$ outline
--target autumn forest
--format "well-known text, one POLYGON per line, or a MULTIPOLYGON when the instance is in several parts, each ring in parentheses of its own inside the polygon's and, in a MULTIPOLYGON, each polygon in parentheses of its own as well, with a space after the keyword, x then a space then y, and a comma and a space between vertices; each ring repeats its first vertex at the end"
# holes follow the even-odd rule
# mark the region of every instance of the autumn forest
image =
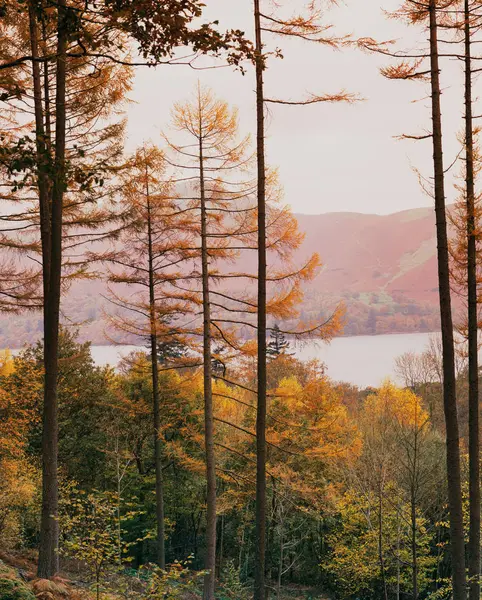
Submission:
MULTIPOLYGON (((23 333, 8 329, 9 341, 0 337, 0 509, 0 600, 118 600, 124 599, 283 600, 479 600, 481 596, 481 531, 478 331, 481 284, 481 220, 478 75, 481 71, 482 7, 480 0, 404 0, 395 12, 379 7, 406 32, 406 39, 387 40, 375 29, 360 38, 338 26, 335 0, 237 0, 247 6, 252 26, 226 29, 220 20, 206 16, 211 0, 0 0, 0 314, 13 322, 20 315, 32 315, 39 324, 35 342, 24 344, 23 333), (278 107, 318 120, 368 101, 355 90, 335 89, 322 67, 310 76, 312 90, 297 89, 286 79, 284 96, 272 91, 267 76, 275 63, 279 68, 294 39, 305 54, 344 52, 373 59, 377 76, 412 92, 428 109, 424 128, 384 132, 425 150, 430 172, 412 168, 435 213, 437 306, 425 312, 413 309, 427 328, 440 330, 423 353, 402 353, 395 362, 397 380, 364 389, 333 379, 322 360, 301 360, 296 350, 305 343, 329 344, 336 336, 361 332, 350 311, 363 310, 363 333, 385 333, 403 318, 367 307, 340 288, 320 310, 312 283, 323 289, 323 256, 301 250, 305 235, 283 194, 283 172, 271 162, 267 136, 278 107), (197 83, 162 116, 162 129, 131 151, 128 142, 128 110, 138 74, 162 72, 170 87, 185 70, 196 71, 197 83), (98 366, 92 358, 91 343, 78 335, 87 308, 94 309, 96 325, 112 345, 127 340, 138 347, 115 365, 98 366), (237 109, 204 80, 209 71, 236 73, 238 86, 252 93, 253 119, 248 130, 237 109), (94 303, 79 294, 75 310, 66 310, 66 296, 82 282, 102 284, 94 303), (444 155, 447 116, 458 119, 458 156, 444 155), (457 105, 443 98, 455 66, 460 76, 457 105)), ((314 151, 301 146, 289 148, 294 156, 314 151)), ((401 314, 414 306, 400 295, 401 314)))

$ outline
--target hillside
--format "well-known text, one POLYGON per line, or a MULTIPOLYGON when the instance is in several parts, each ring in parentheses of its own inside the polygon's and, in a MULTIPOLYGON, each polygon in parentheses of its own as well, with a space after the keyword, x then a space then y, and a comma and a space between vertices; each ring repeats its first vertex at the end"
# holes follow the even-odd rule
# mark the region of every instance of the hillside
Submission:
POLYGON ((347 319, 346 334, 399 332, 433 330, 438 328, 438 296, 436 262, 436 247, 434 213, 431 208, 421 208, 388 215, 372 215, 353 213, 334 213, 315 216, 297 215, 300 227, 306 234, 302 253, 318 252, 324 265, 322 273, 308 289, 305 305, 308 310, 315 310, 320 297, 343 298, 347 306, 347 319))
MULTIPOLYGON (((436 330, 438 326, 438 296, 436 274, 436 251, 434 213, 429 207, 385 215, 373 215, 357 213, 332 213, 317 215, 297 215, 301 230, 307 234, 297 260, 302 261, 309 253, 318 252, 324 267, 315 281, 308 286, 302 310, 306 317, 318 317, 326 314, 334 304, 342 300, 347 307, 346 335, 426 331, 436 330)), ((63 302, 64 322, 79 326, 82 338, 97 343, 109 343, 109 332, 105 331, 103 316, 106 307, 104 283, 97 281, 82 281, 74 285, 63 302)), ((41 333, 41 315, 32 314, 0 316, 0 346, 18 347, 39 337, 41 333)), ((248 268, 255 265, 243 265, 248 268)))
POLYGON ((401 295, 409 297, 419 303, 427 302, 434 305, 437 301, 436 268, 436 246, 433 210, 426 208, 406 211, 386 216, 351 213, 334 213, 315 216, 297 215, 300 228, 306 235, 303 252, 319 252, 325 266, 322 276, 317 279, 314 288, 331 293, 347 292, 358 293, 386 293, 392 296, 401 295))

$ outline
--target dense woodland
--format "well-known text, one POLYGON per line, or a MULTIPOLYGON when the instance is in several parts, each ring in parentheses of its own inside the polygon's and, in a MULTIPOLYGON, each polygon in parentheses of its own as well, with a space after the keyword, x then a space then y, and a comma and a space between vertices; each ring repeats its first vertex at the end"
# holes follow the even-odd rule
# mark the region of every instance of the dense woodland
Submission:
MULTIPOLYGON (((354 40, 328 21, 330 2, 252 2, 253 31, 227 30, 203 18, 203 4, 197 0, 4 0, 0 2, 0 163, 1 229, 0 310, 7 315, 32 314, 42 328, 37 344, 27 345, 15 358, 5 349, 0 371, 0 600, 143 597, 155 599, 334 598, 357 600, 480 599, 480 489, 478 328, 480 235, 478 119, 480 111, 473 86, 478 72, 482 6, 478 0, 406 0, 395 14, 418 39, 415 48, 377 38, 376 30, 354 40), (317 46, 328 52, 349 47, 385 58, 381 75, 402 85, 417 83, 431 110, 425 131, 404 134, 403 139, 426 144, 434 172, 419 179, 435 206, 441 336, 422 355, 404 354, 396 363, 402 387, 387 381, 378 389, 362 390, 331 380, 322 363, 298 361, 292 342, 312 338, 324 343, 342 333, 347 307, 341 300, 327 311, 302 311, 303 289, 320 274, 320 256, 294 257, 304 238, 284 200, 276 169, 265 150, 267 108, 277 104, 314 112, 319 104, 362 102, 355 91, 334 91, 321 74, 309 96, 290 89, 287 97, 273 97, 263 77, 273 61, 282 60, 285 39, 304 41, 307 53, 317 46), (166 115, 163 134, 128 154, 124 149, 127 107, 137 69, 171 69, 173 87, 176 69, 199 68, 199 84, 166 115), (79 343, 74 324, 60 325, 64 296, 77 281, 102 279, 107 291, 102 301, 110 339, 134 339, 146 350, 129 355, 117 369, 94 366, 89 343, 79 343), (252 86, 256 115, 251 132, 242 133, 237 111, 203 84, 202 70, 223 67, 239 71, 239 84, 252 86), (441 100, 445 65, 456 60, 465 75, 459 105, 443 107, 460 115, 460 153, 453 165, 444 160, 441 100), (445 204, 448 170, 459 168, 458 204, 448 215, 445 204), (455 294, 465 311, 452 315, 455 294)), ((372 308, 365 325, 377 334, 380 315, 372 308)))

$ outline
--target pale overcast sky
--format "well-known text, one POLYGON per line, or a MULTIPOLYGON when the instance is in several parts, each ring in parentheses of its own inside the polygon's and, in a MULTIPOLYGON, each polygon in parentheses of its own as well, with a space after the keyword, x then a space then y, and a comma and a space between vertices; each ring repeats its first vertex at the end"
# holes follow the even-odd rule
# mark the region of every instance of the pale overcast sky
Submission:
MULTIPOLYGON (((420 189, 413 167, 420 168, 426 177, 431 175, 431 142, 398 141, 393 137, 403 132, 420 134, 424 128, 430 130, 428 89, 419 83, 386 81, 379 72, 379 67, 387 63, 387 59, 353 50, 335 51, 315 44, 278 40, 285 56, 284 60, 272 59, 266 77, 266 95, 294 99, 305 96, 306 92, 333 93, 343 89, 359 93, 365 100, 354 105, 314 105, 306 107, 269 106, 267 138, 269 164, 278 167, 285 192, 285 200, 295 212, 314 214, 339 211, 350 211, 383 214, 432 204, 420 189)), ((129 108, 129 145, 131 149, 145 140, 161 143, 160 131, 168 125, 172 103, 189 98, 198 79, 213 89, 218 95, 239 108, 242 133, 254 132, 255 128, 254 101, 254 77, 250 65, 245 76, 228 68, 198 71, 185 67, 162 66, 156 69, 138 69, 132 100, 136 102, 129 108)), ((384 11, 395 10, 400 0, 348 0, 327 14, 326 21, 333 24, 338 34, 351 33, 356 37, 369 36, 381 40, 398 38, 405 49, 415 42, 424 44, 424 34, 386 18, 384 11)), ((445 157, 447 166, 452 162, 460 148, 456 140, 456 131, 462 127, 462 91, 459 85, 462 65, 453 63, 443 73, 443 114, 447 133, 445 137, 445 157)), ((251 33, 251 0, 207 0, 206 16, 219 19, 221 27, 236 27, 251 33)), ((286 6, 303 6, 302 0, 284 0, 286 6)), ((449 183, 447 191, 448 201, 454 200, 453 184, 449 183)))

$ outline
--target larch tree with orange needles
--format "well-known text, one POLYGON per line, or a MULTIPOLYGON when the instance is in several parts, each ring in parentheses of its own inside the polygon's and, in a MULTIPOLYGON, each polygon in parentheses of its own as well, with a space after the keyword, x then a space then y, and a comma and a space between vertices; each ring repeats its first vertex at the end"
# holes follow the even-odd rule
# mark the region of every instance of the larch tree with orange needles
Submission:
MULTIPOLYGON (((16 93, 7 96, 8 111, 3 114, 9 134, 4 147, 4 165, 10 176, 11 200, 23 208, 13 216, 13 223, 20 223, 19 231, 10 233, 18 244, 28 249, 30 255, 40 266, 43 282, 44 334, 44 366, 45 370, 43 432, 43 496, 38 573, 45 578, 58 572, 58 404, 57 393, 60 307, 62 287, 73 277, 86 275, 86 265, 79 249, 83 242, 95 240, 104 236, 111 220, 110 187, 103 184, 109 170, 117 162, 121 148, 120 139, 125 125, 112 115, 120 108, 130 84, 131 71, 104 59, 93 61, 84 55, 68 56, 70 50, 79 50, 81 41, 70 18, 77 7, 63 0, 49 10, 41 3, 9 3, 2 21, 0 36, 4 67, 15 54, 24 53, 30 58, 12 67, 2 82, 21 81, 23 86, 16 86, 16 93), (30 139, 29 132, 34 127, 35 139, 30 139)), ((89 23, 84 32, 89 38, 86 48, 99 43, 101 25, 89 23)))
MULTIPOLYGON (((185 333, 202 339, 205 403, 205 441, 207 464, 208 502, 208 545, 206 567, 210 570, 204 591, 210 599, 214 585, 216 498, 216 458, 214 450, 214 423, 220 421, 214 410, 213 378, 233 387, 239 385, 224 373, 213 373, 214 362, 229 365, 232 359, 245 353, 246 347, 238 340, 240 331, 257 331, 256 317, 258 309, 255 288, 258 277, 247 265, 258 250, 256 181, 251 174, 253 159, 248 138, 239 139, 237 114, 224 102, 215 98, 211 92, 198 87, 197 93, 191 102, 176 105, 173 112, 173 128, 177 130, 180 142, 165 137, 171 151, 169 161, 178 171, 176 175, 181 205, 190 216, 197 242, 190 250, 197 254, 192 257, 192 268, 175 284, 181 293, 188 294, 202 321, 202 327, 192 323, 185 333), (218 356, 213 350, 214 342, 227 348, 228 356, 218 356)), ((276 290, 267 298, 266 310, 274 319, 285 320, 298 317, 297 306, 302 296, 300 283, 312 279, 319 265, 318 255, 310 256, 300 268, 291 264, 293 252, 301 245, 303 237, 299 232, 296 220, 286 207, 279 204, 280 191, 275 171, 267 173, 266 248, 279 262, 266 274, 276 290)), ((338 326, 337 315, 323 329, 327 336, 338 326)))
POLYGON ((371 40, 365 40, 361 42, 365 47, 398 58, 398 64, 383 69, 382 73, 391 80, 426 81, 430 86, 432 132, 421 135, 404 135, 403 138, 420 140, 431 139, 433 152, 433 196, 435 205, 436 223, 438 275, 443 354, 443 387, 446 436, 448 490, 450 521, 453 595, 454 600, 466 599, 465 555, 462 504, 459 429, 457 406, 454 339, 451 294, 445 187, 445 171, 443 155, 443 135, 441 109, 441 59, 443 55, 439 49, 439 33, 442 27, 450 24, 449 11, 456 3, 451 1, 429 0, 425 2, 418 2, 407 0, 395 14, 402 20, 410 24, 423 25, 429 36, 429 47, 425 50, 416 50, 411 53, 392 51, 389 45, 384 47, 378 46, 371 40))
MULTIPOLYGON (((195 54, 228 51, 231 62, 237 63, 247 47, 240 31, 220 33, 209 23, 194 28, 193 23, 202 13, 202 4, 194 0, 186 3, 175 0, 160 4, 149 0, 89 2, 73 0, 60 0, 52 5, 47 2, 10 2, 2 6, 0 44, 2 80, 8 88, 6 97, 21 106, 27 96, 35 122, 35 139, 32 145, 28 135, 19 135, 20 145, 10 144, 15 170, 31 170, 37 190, 37 223, 40 230, 40 239, 44 294, 45 391, 44 408, 43 506, 38 575, 51 578, 58 570, 58 441, 58 410, 57 389, 60 305, 62 282, 64 224, 67 220, 73 227, 91 226, 94 221, 101 229, 106 223, 97 205, 89 221, 78 214, 69 221, 65 203, 69 204, 66 192, 73 182, 83 191, 94 183, 101 185, 104 179, 103 168, 107 162, 76 169, 71 161, 72 153, 68 151, 69 129, 73 124, 84 128, 84 134, 93 130, 85 113, 93 104, 79 102, 77 97, 76 110, 70 111, 68 107, 79 88, 73 90, 71 75, 78 63, 85 66, 83 81, 91 89, 96 89, 100 95, 112 86, 96 85, 115 67, 129 67, 138 64, 147 65, 172 64, 175 49, 181 46, 192 46, 195 54), (17 84, 16 73, 27 76, 32 93, 17 84), (137 64, 131 60, 132 40, 143 58, 137 64)), ((74 148, 81 157, 96 156, 100 146, 108 146, 108 137, 95 140, 94 134, 85 146, 80 138, 76 139, 74 148)), ((108 116, 102 103, 95 100, 96 124, 103 123, 108 116)), ((78 256, 74 250, 70 266, 80 270, 78 256)), ((79 242, 71 239, 70 248, 78 248, 79 242)), ((118 102, 119 96, 110 97, 112 103, 118 102)), ((121 76, 113 79, 120 84, 124 80, 121 76)), ((71 202, 70 209, 80 206, 75 202, 71 202)), ((191 65, 193 58, 184 62, 191 65)))
POLYGON ((480 196, 476 189, 477 179, 481 167, 478 140, 479 128, 475 126, 473 82, 474 76, 479 70, 475 62, 481 58, 474 55, 473 46, 477 43, 481 27, 482 14, 480 8, 480 3, 464 0, 451 9, 451 27, 456 31, 452 43, 463 45, 463 52, 457 57, 464 62, 464 129, 462 141, 464 149, 464 185, 459 186, 460 198, 451 217, 452 223, 455 227, 456 235, 450 247, 452 262, 452 274, 456 292, 463 298, 467 313, 458 328, 467 342, 468 374, 469 439, 469 509, 470 517, 468 550, 469 582, 469 599, 474 600, 480 598, 480 564, 481 558, 480 547, 481 507, 480 486, 479 377, 478 342, 480 289, 481 274, 478 265, 481 253, 480 242, 481 215, 480 196))
POLYGON ((266 167, 265 144, 265 103, 281 104, 296 106, 332 102, 352 102, 356 97, 343 91, 335 94, 311 95, 305 99, 299 100, 270 98, 265 94, 264 75, 269 54, 266 50, 263 38, 267 34, 276 38, 296 38, 334 48, 338 48, 349 42, 346 37, 336 37, 331 35, 329 27, 321 22, 322 9, 331 2, 313 0, 308 3, 304 12, 287 17, 283 15, 283 3, 274 5, 273 9, 264 8, 264 0, 254 0, 253 9, 255 36, 255 50, 253 62, 255 67, 256 85, 257 142, 258 214, 258 348, 257 403, 258 407, 257 424, 257 467, 256 568, 254 590, 254 600, 265 600, 266 512, 266 426, 267 394, 266 371, 267 330, 266 307, 267 296, 266 219, 266 167))
POLYGON ((156 147, 147 145, 138 150, 122 174, 125 221, 122 233, 114 250, 106 252, 102 258, 110 265, 109 281, 122 288, 120 292, 111 291, 110 302, 119 310, 109 317, 110 324, 119 331, 149 342, 152 385, 152 406, 154 450, 157 533, 157 558, 160 568, 165 569, 165 537, 163 475, 161 436, 161 392, 159 378, 159 364, 158 347, 161 340, 181 342, 180 338, 173 330, 172 323, 189 309, 186 303, 168 296, 166 289, 180 266, 187 258, 183 249, 190 234, 181 231, 182 212, 178 212, 174 192, 174 187, 168 176, 164 154, 156 147))
POLYGON ((192 247, 192 269, 175 284, 182 290, 189 291, 194 307, 201 307, 202 329, 191 328, 191 334, 202 338, 203 387, 204 397, 204 436, 206 463, 207 501, 206 528, 207 541, 205 567, 208 572, 205 579, 204 600, 214 600, 216 552, 216 508, 217 486, 214 432, 213 383, 213 360, 219 360, 213 353, 213 340, 226 345, 229 351, 239 352, 236 336, 219 313, 244 311, 249 308, 249 303, 227 290, 215 289, 217 280, 240 276, 226 271, 220 266, 221 260, 225 265, 243 250, 243 240, 252 228, 255 208, 250 200, 254 191, 253 182, 249 175, 249 138, 239 139, 237 112, 199 85, 192 101, 176 104, 173 109, 172 126, 182 140, 179 144, 166 137, 173 166, 181 172, 177 183, 186 190, 184 202, 186 213, 190 215, 191 224, 197 244, 192 247))

